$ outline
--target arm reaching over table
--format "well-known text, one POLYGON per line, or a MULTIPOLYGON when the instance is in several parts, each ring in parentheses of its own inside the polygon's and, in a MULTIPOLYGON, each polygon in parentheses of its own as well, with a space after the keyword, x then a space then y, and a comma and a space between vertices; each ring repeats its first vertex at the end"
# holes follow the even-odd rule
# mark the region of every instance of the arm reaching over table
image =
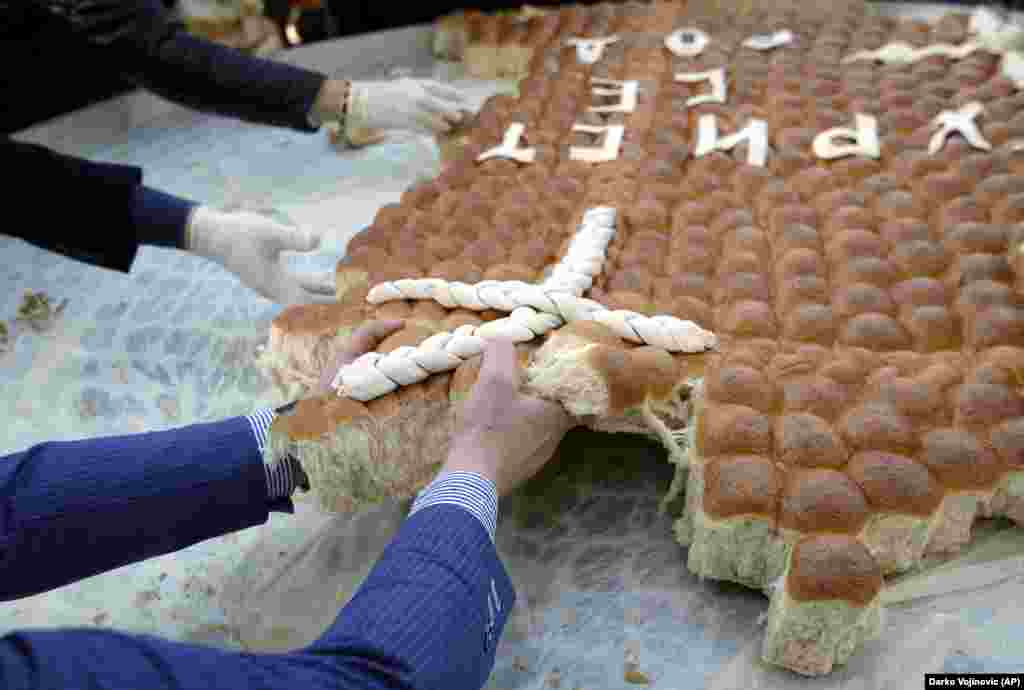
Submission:
MULTIPOLYGON (((455 427, 455 441, 447 456, 431 456, 443 469, 417 497, 410 514, 358 591, 320 638, 307 647, 282 654, 244 653, 100 629, 16 631, 0 638, 0 687, 10 690, 53 688, 112 690, 133 687, 203 690, 210 688, 411 689, 480 690, 494 666, 495 648, 517 597, 494 544, 498 496, 541 468, 571 424, 561 407, 520 394, 516 358, 512 344, 493 343, 472 395, 472 403, 455 427), (526 446, 515 441, 526 432, 540 429, 526 446)), ((0 564, 5 598, 25 596, 266 521, 269 510, 292 511, 290 493, 307 478, 286 464, 264 464, 261 459, 268 423, 295 418, 293 405, 240 418, 157 433, 40 445, 0 460, 0 491, 11 507, 0 521, 0 564)), ((339 356, 339 364, 374 346, 400 323, 374 322, 361 329, 339 356)))
POLYGON ((242 283, 267 299, 288 305, 333 302, 334 276, 299 276, 286 271, 279 258, 283 251, 307 252, 318 249, 321 234, 315 229, 284 225, 265 215, 249 212, 225 212, 142 185, 143 171, 135 166, 93 162, 61 154, 37 145, 5 139, 0 141, 0 155, 19 173, 8 177, 10 203, 23 207, 30 220, 7 223, 5 232, 46 250, 57 252, 79 261, 128 274, 141 245, 145 244, 188 251, 214 261, 238 276, 242 283), (102 222, 103 232, 90 231, 89 223, 102 222), (54 203, 53 189, 60 189, 60 203, 54 203))

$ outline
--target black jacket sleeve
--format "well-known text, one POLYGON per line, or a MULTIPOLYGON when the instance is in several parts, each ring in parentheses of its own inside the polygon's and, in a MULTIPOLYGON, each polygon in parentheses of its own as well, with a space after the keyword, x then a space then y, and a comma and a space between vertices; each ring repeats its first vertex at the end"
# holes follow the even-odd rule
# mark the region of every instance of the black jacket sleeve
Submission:
MULTIPOLYGON (((314 131, 306 117, 326 77, 315 72, 247 56, 227 48, 192 37, 169 18, 159 0, 0 0, 0 44, 14 44, 12 51, 0 50, 0 55, 20 55, 20 62, 8 66, 22 77, 21 83, 41 81, 32 88, 60 88, 53 80, 31 75, 41 54, 59 53, 64 60, 73 61, 79 56, 89 56, 99 68, 129 76, 139 84, 183 105, 258 123, 314 131)), ((40 146, 0 138, 0 158, 12 174, 8 178, 8 197, 34 214, 34 220, 10 223, 1 231, 38 246, 104 268, 128 272, 142 242, 155 243, 151 228, 139 227, 137 196, 141 187, 142 171, 136 167, 91 162, 56 153, 40 146)), ((33 98, 33 93, 14 93, 11 98, 33 98)))
POLYGON ((169 21, 158 0, 139 0, 140 14, 136 30, 111 44, 110 48, 123 57, 127 75, 143 86, 171 100, 193 108, 267 125, 287 127, 303 131, 316 131, 308 120, 308 114, 325 79, 325 75, 282 63, 253 57, 188 34, 180 24, 169 21))
POLYGON ((47 15, 45 35, 36 36, 56 50, 85 49, 104 53, 104 62, 139 85, 173 101, 194 109, 273 126, 287 127, 302 131, 315 131, 307 116, 326 77, 322 74, 290 65, 249 56, 229 48, 192 36, 181 24, 170 19, 160 0, 29 0, 36 10, 47 15))
POLYGON ((142 171, 139 167, 92 162, 60 154, 36 145, 0 138, 0 158, 10 173, 7 177, 7 194, 18 206, 31 212, 17 214, 19 219, 5 224, 2 231, 44 249, 57 252, 87 263, 122 272, 129 272, 140 243, 132 212, 134 196, 142 182, 142 171))

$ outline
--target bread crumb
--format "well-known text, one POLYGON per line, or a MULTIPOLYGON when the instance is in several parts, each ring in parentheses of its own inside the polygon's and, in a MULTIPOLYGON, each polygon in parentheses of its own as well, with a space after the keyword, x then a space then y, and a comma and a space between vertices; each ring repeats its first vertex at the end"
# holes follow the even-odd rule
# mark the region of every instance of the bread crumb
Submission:
POLYGON ((61 314, 68 303, 67 299, 62 300, 60 304, 55 307, 51 304, 50 298, 44 293, 34 293, 30 291, 26 291, 24 299, 18 309, 17 321, 25 323, 37 332, 42 332, 51 326, 57 317, 61 314))
POLYGON ((624 675, 624 680, 630 684, 648 685, 650 681, 647 675, 635 669, 627 669, 624 675))

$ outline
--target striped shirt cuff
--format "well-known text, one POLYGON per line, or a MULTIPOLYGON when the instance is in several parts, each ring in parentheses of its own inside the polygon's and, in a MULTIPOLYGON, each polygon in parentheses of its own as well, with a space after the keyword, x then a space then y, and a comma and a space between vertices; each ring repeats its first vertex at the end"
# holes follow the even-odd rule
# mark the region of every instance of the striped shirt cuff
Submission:
MULTIPOLYGON (((462 507, 479 520, 493 543, 495 538, 497 515, 497 492, 493 481, 473 472, 456 471, 441 473, 419 493, 410 511, 410 516, 427 507, 440 504, 448 504, 462 507)), ((309 490, 309 484, 298 462, 290 456, 274 464, 264 464, 269 499, 273 501, 290 497, 298 485, 309 490)), ((274 409, 265 409, 248 416, 261 458, 267 443, 270 425, 278 415, 274 409)))
POLYGON ((260 455, 262 456, 268 440, 269 428, 278 415, 273 409, 264 409, 256 412, 246 417, 250 424, 255 437, 260 455))
MULTIPOLYGON (((305 477, 297 460, 290 456, 286 456, 271 464, 264 463, 269 500, 273 502, 282 499, 289 498, 298 486, 302 486, 305 490, 309 489, 308 481, 305 477)), ((262 457, 267 443, 270 425, 278 415, 274 409, 266 409, 247 416, 255 438, 260 456, 262 457)))
POLYGON ((497 490, 492 481, 476 473, 463 471, 441 472, 433 481, 418 494, 409 513, 410 517, 419 511, 427 507, 440 504, 456 505, 465 509, 480 521, 493 543, 495 539, 497 516, 497 490))

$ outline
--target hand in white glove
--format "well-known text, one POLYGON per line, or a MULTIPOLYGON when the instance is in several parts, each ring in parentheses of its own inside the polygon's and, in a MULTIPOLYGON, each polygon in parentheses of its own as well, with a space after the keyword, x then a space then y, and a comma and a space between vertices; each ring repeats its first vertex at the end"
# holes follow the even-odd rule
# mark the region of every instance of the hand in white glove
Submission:
POLYGON ((285 226, 265 216, 249 212, 221 212, 199 205, 192 214, 187 235, 187 250, 216 262, 237 275, 241 282, 266 298, 284 305, 333 302, 335 290, 333 276, 300 277, 289 274, 280 263, 280 253, 285 250, 304 252, 315 250, 320 244, 320 234, 312 230, 285 226))
POLYGON ((385 132, 378 130, 370 130, 355 128, 351 124, 347 124, 343 133, 339 123, 331 122, 325 125, 331 145, 340 150, 348 148, 361 148, 384 141, 388 137, 385 132))
POLYGON ((430 133, 447 133, 453 126, 462 122, 465 114, 471 107, 464 95, 456 88, 433 81, 403 78, 392 81, 376 81, 372 82, 354 81, 350 83, 348 107, 348 127, 360 130, 381 130, 402 129, 430 133))

